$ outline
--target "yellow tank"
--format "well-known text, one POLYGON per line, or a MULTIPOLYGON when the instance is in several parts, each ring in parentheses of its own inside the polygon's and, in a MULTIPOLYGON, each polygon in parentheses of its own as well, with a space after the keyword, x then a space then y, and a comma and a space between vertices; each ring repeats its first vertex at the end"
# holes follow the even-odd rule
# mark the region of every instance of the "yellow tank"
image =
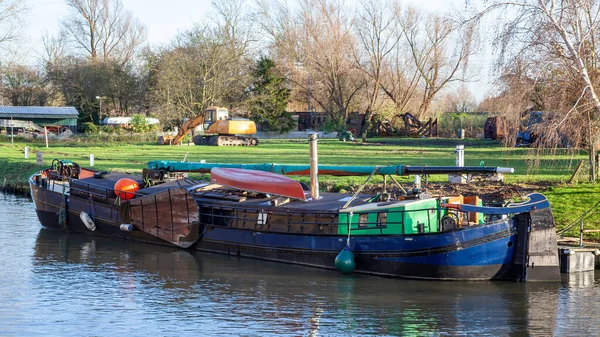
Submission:
POLYGON ((235 134, 248 135, 256 133, 256 125, 253 121, 246 119, 230 119, 226 120, 221 120, 211 125, 206 133, 224 135, 231 135, 235 134))

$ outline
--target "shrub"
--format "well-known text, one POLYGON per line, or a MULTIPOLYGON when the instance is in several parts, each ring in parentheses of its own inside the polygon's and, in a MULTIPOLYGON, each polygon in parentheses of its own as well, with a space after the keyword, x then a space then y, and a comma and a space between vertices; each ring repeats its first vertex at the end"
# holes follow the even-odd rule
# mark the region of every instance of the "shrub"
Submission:
POLYGON ((130 124, 130 128, 136 133, 140 133, 147 132, 151 129, 150 128, 147 122, 146 117, 140 114, 135 114, 131 117, 130 124))
POLYGON ((438 119, 439 122, 438 127, 438 132, 441 137, 453 138, 456 137, 456 130, 461 129, 465 129, 465 138, 474 138, 483 135, 485 122, 488 116, 483 114, 455 113, 444 113, 438 119))
POLYGON ((98 134, 100 130, 100 127, 91 122, 86 122, 81 125, 81 131, 82 131, 86 134, 98 134))

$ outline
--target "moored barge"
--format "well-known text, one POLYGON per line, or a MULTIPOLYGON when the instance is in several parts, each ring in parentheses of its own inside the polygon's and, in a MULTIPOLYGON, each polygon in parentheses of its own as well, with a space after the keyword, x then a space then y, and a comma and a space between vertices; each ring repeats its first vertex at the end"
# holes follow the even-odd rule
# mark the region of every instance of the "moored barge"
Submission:
MULTIPOLYGON (((315 193, 307 186, 286 177, 281 174, 300 174, 311 171, 309 166, 247 165, 184 163, 159 161, 151 162, 141 177, 129 174, 100 172, 84 168, 72 162, 55 160, 52 166, 33 175, 29 180, 33 200, 39 220, 44 227, 120 239, 178 246, 184 248, 332 269, 405 278, 444 280, 484 280, 555 281, 560 280, 554 223, 549 203, 541 193, 529 194, 522 203, 494 207, 484 206, 478 196, 432 196, 420 191, 413 191, 396 197, 387 193, 371 194, 315 193), (182 171, 211 172, 211 182, 202 182, 188 179, 182 171), (137 188, 124 190, 116 189, 124 181, 137 188)), ((499 168, 387 166, 346 168, 338 166, 319 166, 319 171, 334 175, 376 174, 453 173, 463 172, 478 173, 497 172, 499 168)))

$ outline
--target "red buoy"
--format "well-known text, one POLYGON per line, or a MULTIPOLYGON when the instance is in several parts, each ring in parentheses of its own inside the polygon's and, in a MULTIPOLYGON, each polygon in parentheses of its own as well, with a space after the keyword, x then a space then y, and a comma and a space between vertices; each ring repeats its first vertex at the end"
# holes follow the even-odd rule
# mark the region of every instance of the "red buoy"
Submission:
POLYGON ((121 178, 115 183, 114 187, 114 191, 117 196, 122 200, 129 200, 135 196, 135 192, 139 190, 139 184, 135 180, 128 178, 121 178))

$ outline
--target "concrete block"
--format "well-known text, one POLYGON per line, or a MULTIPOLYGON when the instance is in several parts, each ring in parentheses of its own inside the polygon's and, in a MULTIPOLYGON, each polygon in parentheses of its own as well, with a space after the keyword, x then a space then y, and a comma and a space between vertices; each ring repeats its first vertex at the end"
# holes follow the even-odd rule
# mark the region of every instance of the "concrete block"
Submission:
POLYGON ((560 267, 561 273, 569 273, 587 271, 593 271, 595 267, 596 256, 593 251, 586 250, 578 251, 577 249, 569 248, 559 248, 560 263, 560 267))

